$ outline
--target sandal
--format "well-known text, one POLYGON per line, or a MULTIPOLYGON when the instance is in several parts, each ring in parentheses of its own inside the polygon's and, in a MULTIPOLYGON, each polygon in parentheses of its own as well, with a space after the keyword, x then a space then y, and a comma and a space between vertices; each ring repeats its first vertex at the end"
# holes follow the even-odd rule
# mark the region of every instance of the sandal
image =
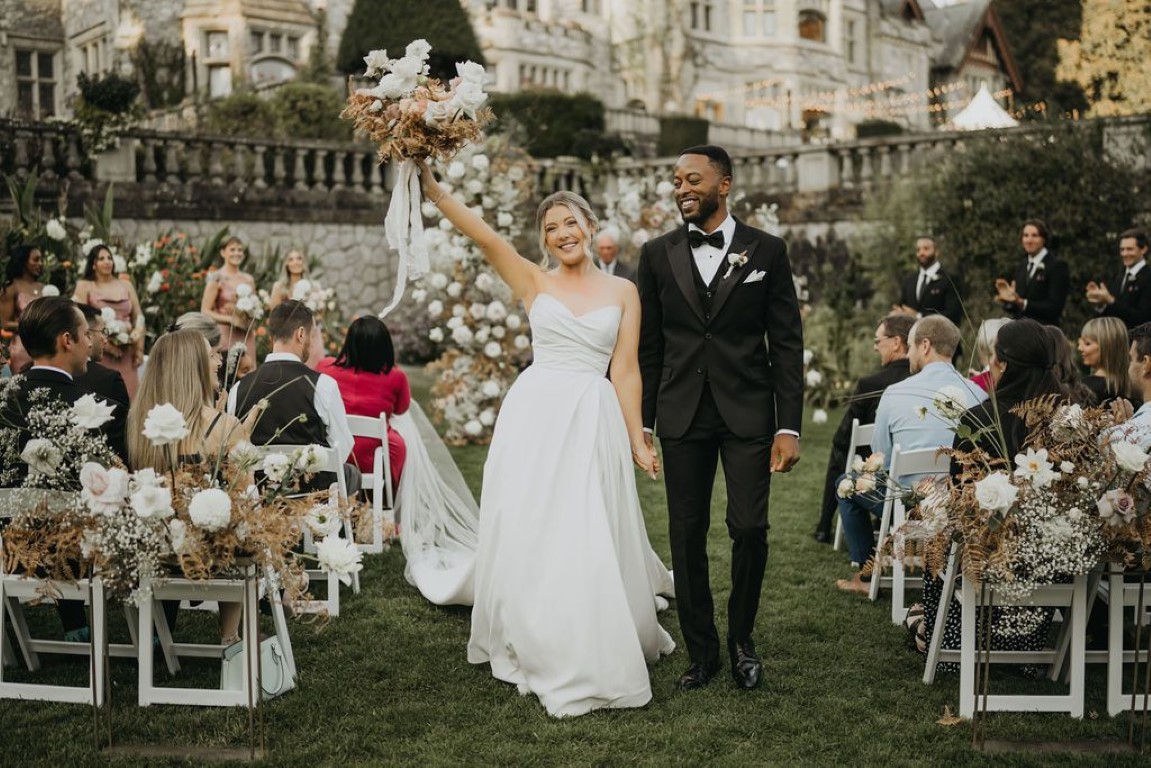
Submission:
POLYGON ((923 619, 924 611, 924 607, 922 603, 914 603, 908 610, 903 623, 906 629, 910 632, 914 634, 918 625, 923 619))
POLYGON ((928 642, 926 621, 921 617, 916 625, 914 632, 914 646, 916 651, 922 655, 926 655, 928 651, 928 642))

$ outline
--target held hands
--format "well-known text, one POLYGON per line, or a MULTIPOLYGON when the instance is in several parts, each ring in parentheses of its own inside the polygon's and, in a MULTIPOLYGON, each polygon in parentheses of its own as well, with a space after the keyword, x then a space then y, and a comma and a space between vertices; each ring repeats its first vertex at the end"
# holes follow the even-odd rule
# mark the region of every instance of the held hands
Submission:
POLYGON ((1100 304, 1107 305, 1111 304, 1116 300, 1110 292, 1105 283, 1096 283, 1094 280, 1087 283, 1085 294, 1088 302, 1092 304, 1100 304))
POLYGON ((996 292, 997 290, 996 301, 1003 303, 1012 304, 1017 303, 1021 300, 1016 291, 1016 285, 1015 281, 1008 281, 1003 278, 998 278, 995 282, 996 292))
POLYGON ((645 433, 643 445, 632 444, 632 456, 634 464, 646 473, 653 480, 657 478, 661 468, 659 458, 655 450, 651 433, 645 433))
POLYGON ((787 434, 777 434, 774 439, 771 450, 770 472, 774 473, 778 472, 785 473, 790 471, 798 462, 800 458, 799 440, 796 436, 787 434))

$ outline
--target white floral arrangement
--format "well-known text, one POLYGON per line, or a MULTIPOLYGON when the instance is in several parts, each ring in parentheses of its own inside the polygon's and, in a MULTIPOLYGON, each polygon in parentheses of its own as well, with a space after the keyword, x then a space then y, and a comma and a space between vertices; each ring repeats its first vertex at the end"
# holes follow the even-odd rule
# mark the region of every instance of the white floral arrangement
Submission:
POLYGON ((317 281, 309 279, 301 279, 292 289, 291 299, 301 301, 313 312, 320 313, 337 309, 336 294, 335 289, 322 287, 317 281))
POLYGON ((629 242, 636 250, 649 240, 675 227, 679 221, 679 212, 674 200, 674 185, 668 180, 657 181, 649 175, 638 176, 618 175, 609 180, 605 188, 604 201, 603 227, 613 226, 618 229, 624 242, 629 242))
MULTIPOLYGON (((455 230, 447 219, 440 219, 438 226, 427 230, 426 237, 432 259, 430 272, 417 282, 410 299, 424 307, 432 324, 428 334, 439 356, 429 367, 438 377, 432 392, 433 419, 446 427, 445 440, 455 444, 488 442, 503 397, 530 356, 530 338, 527 321, 513 301, 509 288, 495 275, 476 245, 455 230)), ((525 155, 513 153, 499 140, 490 140, 485 146, 467 146, 443 169, 441 185, 471 207, 505 239, 513 243, 522 235, 520 207, 532 198, 531 160, 525 155)), ((440 216, 436 207, 425 203, 423 212, 429 219, 440 216)))
POLYGON ((236 312, 241 314, 252 320, 257 320, 263 317, 264 311, 265 303, 252 287, 246 283, 242 283, 237 286, 236 291, 237 298, 235 304, 236 312))

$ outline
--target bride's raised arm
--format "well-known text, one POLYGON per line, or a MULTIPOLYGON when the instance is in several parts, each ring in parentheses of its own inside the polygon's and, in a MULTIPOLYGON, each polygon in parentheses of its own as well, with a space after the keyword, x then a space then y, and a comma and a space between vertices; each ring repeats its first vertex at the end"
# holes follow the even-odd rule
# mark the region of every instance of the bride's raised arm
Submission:
POLYGON ((421 184, 426 199, 431 202, 466 236, 479 246, 485 257, 499 275, 511 288, 515 296, 530 303, 539 291, 543 272, 538 266, 523 257, 479 216, 474 213, 470 208, 447 193, 436 180, 432 171, 424 161, 418 161, 421 184))

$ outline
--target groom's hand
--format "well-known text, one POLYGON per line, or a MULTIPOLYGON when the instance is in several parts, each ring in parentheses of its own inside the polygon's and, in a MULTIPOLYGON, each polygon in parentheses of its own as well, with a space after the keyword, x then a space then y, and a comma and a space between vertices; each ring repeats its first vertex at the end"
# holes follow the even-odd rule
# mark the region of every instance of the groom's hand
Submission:
POLYGON ((782 472, 789 472, 799 460, 800 456, 799 440, 796 436, 788 434, 777 434, 774 439, 771 450, 771 462, 770 469, 771 473, 782 472))

